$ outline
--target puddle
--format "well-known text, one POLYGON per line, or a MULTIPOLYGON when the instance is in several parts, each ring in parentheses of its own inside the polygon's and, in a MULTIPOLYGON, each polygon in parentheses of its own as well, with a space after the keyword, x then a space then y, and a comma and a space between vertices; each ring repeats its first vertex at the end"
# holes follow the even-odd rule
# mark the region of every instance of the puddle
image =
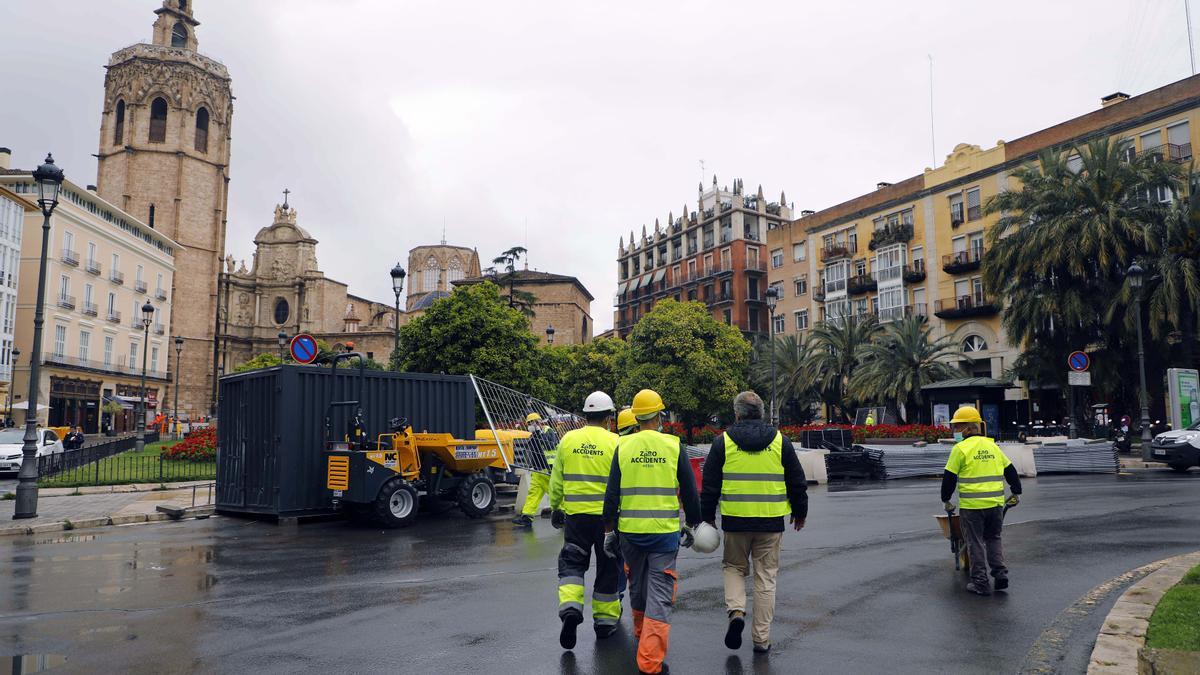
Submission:
POLYGON ((97 539, 97 535, 93 534, 67 535, 35 540, 35 545, 51 544, 70 543, 93 541, 97 539))
POLYGON ((19 675, 42 672, 64 665, 67 661, 67 657, 62 655, 36 654, 38 655, 18 655, 10 657, 0 657, 0 675, 19 675))
MULTIPOLYGON (((103 595, 115 595, 129 591, 130 587, 116 586, 107 586, 103 587, 97 587, 96 592, 103 595)), ((0 675, 4 675, 1 672, 0 675)))

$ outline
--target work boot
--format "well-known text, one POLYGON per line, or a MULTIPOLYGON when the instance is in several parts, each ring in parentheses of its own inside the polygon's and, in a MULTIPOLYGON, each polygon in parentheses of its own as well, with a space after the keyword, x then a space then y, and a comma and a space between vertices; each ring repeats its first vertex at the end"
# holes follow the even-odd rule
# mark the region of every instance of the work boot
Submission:
POLYGON ((740 649, 742 642, 742 633, 745 623, 744 615, 740 613, 735 613, 730 617, 728 626, 724 641, 727 648, 733 650, 740 649))
POLYGON ((574 610, 569 610, 561 616, 562 626, 560 633, 560 646, 564 649, 570 650, 574 648, 577 640, 576 635, 576 629, 583 621, 582 613, 574 610))
POLYGON ((525 527, 532 527, 533 523, 532 519, 529 515, 521 514, 511 519, 513 524, 525 527))
POLYGON ((973 582, 970 582, 965 589, 974 594, 981 596, 991 596, 991 591, 986 585, 980 586, 973 582))
POLYGON ((595 625, 594 629, 597 639, 604 639, 609 637, 616 633, 618 628, 618 624, 609 624, 607 625, 595 625))
POLYGON ((765 654, 770 653, 771 647, 770 643, 761 644, 755 643, 753 647, 753 652, 760 654, 765 654))
POLYGON ((1008 589, 1009 585, 1009 581, 1007 577, 996 577, 994 584, 994 589, 997 591, 1004 590, 1008 589))

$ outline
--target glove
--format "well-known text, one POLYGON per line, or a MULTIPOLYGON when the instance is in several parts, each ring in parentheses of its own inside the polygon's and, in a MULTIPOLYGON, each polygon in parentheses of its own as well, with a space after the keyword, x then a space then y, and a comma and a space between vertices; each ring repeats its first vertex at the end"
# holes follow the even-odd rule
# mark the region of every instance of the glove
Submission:
POLYGON ((943 503, 944 510, 948 514, 953 514, 956 508, 952 502, 947 501, 943 503))
POLYGON ((618 535, 616 531, 610 531, 605 533, 603 544, 603 549, 605 553, 609 558, 614 559, 618 558, 619 554, 618 541, 618 535))
POLYGON ((680 543, 681 547, 688 548, 692 547, 694 540, 694 533, 691 527, 687 525, 684 525, 681 530, 680 535, 680 543))
POLYGON ((552 511, 551 518, 551 524, 556 529, 562 529, 565 524, 565 513, 561 510, 556 509, 552 511))
POLYGON ((1016 507, 1019 503, 1019 495, 1013 493, 1005 502, 1006 506, 1011 507, 1016 507))

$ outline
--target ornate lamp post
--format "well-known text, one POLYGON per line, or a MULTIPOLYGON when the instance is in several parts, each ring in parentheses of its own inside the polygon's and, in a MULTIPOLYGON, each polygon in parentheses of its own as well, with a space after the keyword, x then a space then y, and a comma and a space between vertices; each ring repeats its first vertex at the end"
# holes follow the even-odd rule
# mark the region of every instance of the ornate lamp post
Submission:
POLYGON ((45 294, 47 257, 50 229, 50 218, 57 205, 64 177, 63 171, 54 164, 52 156, 48 154, 44 164, 38 167, 32 174, 38 188, 38 204, 44 216, 39 264, 39 276, 35 311, 29 386, 22 451, 22 463, 19 471, 13 519, 26 519, 36 517, 38 496, 37 481, 38 472, 37 453, 37 415, 45 294))
POLYGON ((288 336, 286 332, 281 331, 277 334, 277 338, 279 353, 279 357, 282 365, 285 359, 285 352, 288 342, 288 336))
POLYGON ((178 414, 179 373, 181 353, 184 343, 184 339, 180 336, 175 336, 174 341, 175 349, 177 357, 176 357, 173 416, 175 427, 175 432, 174 436, 177 441, 181 425, 178 414))
POLYGON ((400 334, 399 326, 400 314, 400 298, 403 290, 404 280, 406 276, 406 271, 398 262, 390 271, 395 298, 394 342, 394 352, 398 352, 399 348, 400 334))
POLYGON ((765 294, 770 316, 769 338, 771 366, 771 423, 778 425, 777 387, 775 347, 774 338, 775 314, 780 294, 778 286, 768 286, 765 294))
POLYGON ((147 355, 150 349, 148 338, 148 331, 154 317, 155 309, 148 299, 145 304, 141 307, 144 338, 143 345, 143 359, 140 384, 141 388, 139 410, 137 418, 135 449, 139 454, 143 451, 145 443, 145 432, 147 409, 147 394, 146 383, 147 355))
POLYGON ((21 353, 19 349, 13 348, 10 352, 10 379, 9 383, 6 410, 6 426, 12 418, 12 392, 15 378, 13 376, 19 357, 21 353))
POLYGON ((1127 270, 1128 279, 1134 294, 1135 319, 1137 326, 1138 354, 1139 367, 1140 389, 1139 399, 1141 411, 1141 436, 1143 460, 1151 461, 1151 440, 1147 385, 1145 367, 1141 308, 1141 291, 1143 286, 1145 270, 1135 262, 1127 270))
POLYGON ((552 346, 554 341, 554 337, 556 330, 552 325, 548 325, 545 331, 546 334, 547 344, 552 346))

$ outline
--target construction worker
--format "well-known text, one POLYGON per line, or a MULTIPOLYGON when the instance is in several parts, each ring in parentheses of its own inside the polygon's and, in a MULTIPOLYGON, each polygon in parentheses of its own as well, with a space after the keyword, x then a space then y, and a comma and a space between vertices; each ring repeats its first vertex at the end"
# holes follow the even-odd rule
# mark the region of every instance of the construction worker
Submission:
POLYGON ((639 640, 637 663, 640 673, 669 673, 665 659, 669 644, 670 616, 677 590, 676 559, 680 545, 691 546, 692 540, 691 527, 700 522, 700 506, 694 479, 681 438, 661 433, 663 404, 661 397, 653 390, 643 389, 635 395, 631 409, 639 424, 638 432, 620 438, 608 479, 603 512, 605 527, 604 552, 614 559, 620 554, 624 557, 634 621, 635 637, 639 640), (686 526, 681 532, 679 512, 682 504, 686 526))
POLYGON ((617 417, 617 432, 619 436, 627 436, 637 432, 639 428, 637 420, 629 406, 621 409, 617 417))
POLYGON ((564 649, 572 649, 576 642, 576 628, 583 621, 584 579, 593 551, 596 558, 596 573, 591 602, 593 624, 597 639, 607 638, 616 631, 621 614, 621 601, 618 595, 618 563, 604 554, 603 504, 607 480, 618 438, 608 427, 615 410, 611 397, 597 390, 588 396, 582 407, 586 425, 566 433, 558 445, 549 487, 553 527, 564 530, 564 544, 558 559, 558 577, 559 617, 561 621, 560 644, 564 649))
MULTIPOLYGON (((540 451, 545 457, 548 469, 553 467, 558 438, 554 431, 546 425, 540 414, 534 412, 528 414, 526 418, 527 429, 531 435, 528 440, 529 446, 535 453, 540 451)), ((512 520, 514 524, 532 528, 532 518, 540 513, 542 499, 548 492, 550 478, 548 473, 530 472, 527 496, 520 514, 512 520)))
POLYGON ((790 523, 797 532, 805 526, 808 506, 806 477, 791 442, 764 419, 764 401, 753 391, 738 393, 733 402, 735 421, 726 432, 714 440, 704 465, 701 494, 702 520, 714 525, 719 501, 722 528, 724 532, 723 569, 726 604, 729 621, 725 638, 726 647, 737 650, 741 647, 746 613, 746 578, 754 567, 753 652, 766 654, 770 651, 770 627, 773 619, 781 542, 785 528, 784 517, 790 515, 790 523))
POLYGON ((868 411, 867 415, 865 419, 865 426, 875 426, 876 422, 873 412, 868 411))
POLYGON ((952 514, 956 506, 950 501, 956 488, 959 495, 960 520, 970 559, 970 581, 966 587, 968 591, 983 596, 991 595, 988 573, 989 566, 997 591, 1009 588, 1008 570, 1004 562, 1001 540, 1001 530, 1006 507, 1017 506, 1022 489, 1016 468, 994 441, 982 434, 982 420, 977 409, 971 406, 959 407, 950 421, 956 442, 946 465, 941 488, 941 497, 946 513, 952 514), (1004 483, 1008 483, 1011 493, 1006 501, 1004 483))

